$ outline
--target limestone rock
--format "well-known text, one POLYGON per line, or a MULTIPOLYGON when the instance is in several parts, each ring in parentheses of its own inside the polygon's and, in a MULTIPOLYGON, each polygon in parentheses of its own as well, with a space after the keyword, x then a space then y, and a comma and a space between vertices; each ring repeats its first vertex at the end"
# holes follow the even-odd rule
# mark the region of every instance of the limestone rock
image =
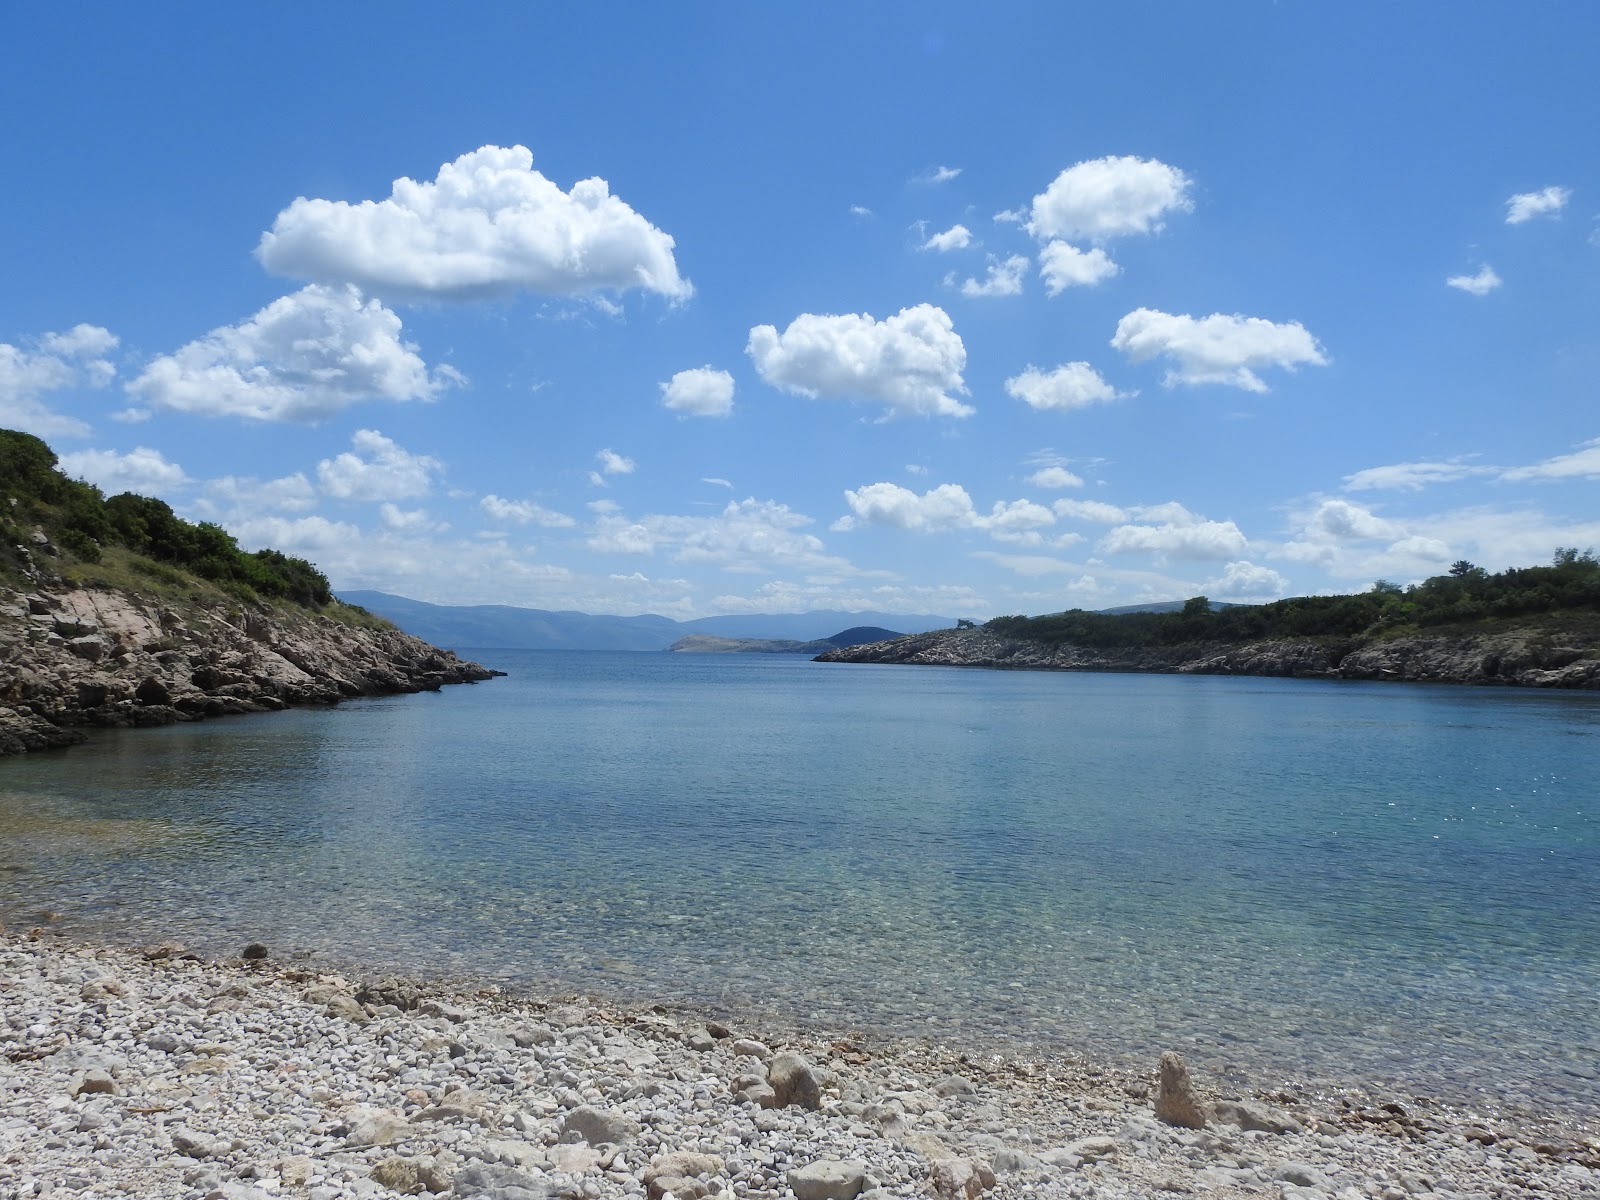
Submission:
POLYGON ((232 1144, 230 1140, 190 1129, 184 1126, 173 1127, 169 1134, 174 1152, 182 1156, 195 1159, 223 1158, 232 1151, 232 1144))
POLYGON ((1189 1075, 1187 1067, 1180 1055, 1170 1050, 1162 1054, 1159 1064, 1154 1109, 1156 1117, 1167 1124, 1192 1129, 1203 1129, 1207 1122, 1206 1115, 1189 1075))
POLYGON ((772 1057, 773 1051, 766 1045, 758 1040, 747 1038, 740 1038, 733 1041, 729 1049, 736 1055, 747 1055, 767 1059, 772 1057))
POLYGON ((99 1068, 91 1068, 76 1077, 69 1090, 71 1095, 76 1097, 88 1094, 119 1094, 120 1090, 114 1079, 106 1070, 99 1068))
POLYGON ((597 1109, 589 1105, 583 1105, 567 1114, 560 1125, 562 1142, 585 1142, 592 1146, 605 1144, 624 1145, 631 1141, 640 1131, 639 1124, 622 1113, 597 1109))
POLYGON ((773 1057, 768 1066, 767 1082, 775 1094, 773 1107, 787 1107, 792 1105, 811 1110, 820 1110, 822 1078, 817 1070, 802 1055, 792 1052, 784 1052, 773 1057))
POLYGON ((933 1194, 940 1200, 976 1200, 983 1192, 996 1186, 996 1177, 991 1169, 970 1159, 957 1157, 934 1160, 930 1167, 929 1182, 933 1194))
POLYGON ((1212 1107, 1212 1117, 1217 1123, 1236 1126, 1247 1131, 1261 1131, 1275 1134, 1298 1133, 1304 1130, 1304 1125, 1288 1112, 1259 1101, 1243 1100, 1219 1100, 1212 1107))
POLYGON ((798 1200, 854 1200, 864 1190, 867 1173, 865 1165, 855 1161, 821 1161, 787 1171, 786 1181, 798 1200))
POLYGON ((291 1187, 305 1187, 314 1172, 314 1163, 308 1156, 296 1155, 281 1160, 278 1166, 278 1172, 281 1184, 291 1187))
POLYGON ((388 1145, 410 1133, 412 1128, 405 1119, 386 1109, 363 1105, 354 1107, 348 1115, 348 1131, 345 1138, 347 1144, 356 1147, 388 1145))
POLYGON ((1118 1142, 1113 1137, 1103 1136, 1091 1136, 1075 1140, 1064 1148, 1083 1162, 1094 1162, 1116 1156, 1120 1149, 1118 1142))
POLYGON ((720 1156, 688 1151, 679 1151, 656 1157, 641 1176, 650 1196, 658 1199, 669 1191, 679 1200, 699 1200, 710 1193, 709 1179, 723 1175, 725 1168, 724 1160, 720 1156))
POLYGON ((544 1200, 552 1194, 549 1186, 529 1175, 508 1167, 473 1162, 457 1173, 451 1183, 452 1193, 459 1197, 491 1197, 495 1200, 544 1200))
POLYGON ((416 1160, 397 1156, 391 1156, 378 1162, 372 1169, 370 1178, 390 1190, 407 1195, 417 1194, 424 1190, 418 1175, 416 1160))

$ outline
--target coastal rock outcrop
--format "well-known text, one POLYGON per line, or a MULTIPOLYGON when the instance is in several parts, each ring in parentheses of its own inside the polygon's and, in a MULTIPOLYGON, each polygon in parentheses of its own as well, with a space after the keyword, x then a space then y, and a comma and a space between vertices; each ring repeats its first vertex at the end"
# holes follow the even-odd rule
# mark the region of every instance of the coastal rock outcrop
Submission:
POLYGON ((195 601, 180 605, 120 591, 64 587, 20 593, 0 589, 0 756, 68 745, 83 740, 85 728, 147 726, 233 714, 274 711, 293 705, 328 704, 356 696, 435 690, 445 685, 486 680, 498 673, 374 621, 343 620, 302 609, 195 601))
POLYGON ((1483 631, 1440 631, 1369 641, 1350 638, 1263 641, 1237 644, 1189 643, 1167 646, 1092 647, 1068 643, 1055 644, 1004 637, 983 629, 938 631, 830 651, 816 657, 821 662, 911 664, 1026 669, 1203 674, 1496 685, 1572 689, 1600 689, 1600 648, 1592 637, 1566 636, 1538 624, 1504 626, 1483 631))

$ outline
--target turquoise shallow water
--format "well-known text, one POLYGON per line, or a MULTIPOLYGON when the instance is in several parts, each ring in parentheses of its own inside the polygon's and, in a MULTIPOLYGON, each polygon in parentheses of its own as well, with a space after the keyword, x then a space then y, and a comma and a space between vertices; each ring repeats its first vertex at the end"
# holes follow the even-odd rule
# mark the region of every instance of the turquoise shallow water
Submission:
POLYGON ((0 761, 0 909, 61 909, 72 927, 231 948, 254 938, 340 960, 775 1012, 834 1027, 1015 1043, 1142 1062, 1173 1046, 1209 1072, 1259 1084, 1291 1078, 1370 1084, 1451 1098, 1600 1112, 1600 696, 1200 677, 1020 673, 815 664, 782 657, 492 651, 478 656, 513 673, 489 684, 318 710, 104 736, 69 753, 0 761))

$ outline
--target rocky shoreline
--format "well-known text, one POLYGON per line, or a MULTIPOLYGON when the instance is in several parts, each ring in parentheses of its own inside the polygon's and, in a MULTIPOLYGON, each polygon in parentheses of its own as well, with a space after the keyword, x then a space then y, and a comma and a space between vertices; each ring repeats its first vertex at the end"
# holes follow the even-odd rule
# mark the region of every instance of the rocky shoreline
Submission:
POLYGON ((1600 690, 1600 650, 1589 639, 1564 639, 1538 624, 1483 632, 1420 634, 1377 641, 1351 639, 1281 640, 1241 644, 1192 643, 1168 647, 1100 648, 1069 644, 1049 644, 1003 637, 984 630, 944 630, 831 651, 816 657, 821 662, 914 664, 1024 669, 1233 675, 1485 685, 1600 690))
POLYGON ((1151 1075, 1120 1072, 1075 1059, 975 1054, 924 1042, 874 1043, 858 1034, 776 1034, 653 1006, 626 1007, 577 997, 510 998, 489 987, 458 994, 399 979, 330 973, 250 945, 239 959, 208 962, 171 943, 142 950, 74 944, 35 930, 0 941, 0 1196, 244 1200, 445 1195, 496 1200, 747 1197, 753 1200, 1063 1197, 1248 1196, 1404 1200, 1408 1197, 1586 1197, 1600 1192, 1600 1137, 1554 1119, 1547 1130, 1520 1129, 1414 1100, 1284 1091, 1221 1099, 1191 1082, 1176 1055, 1152 1056, 1151 1075))
POLYGON ((275 711, 291 706, 331 704, 351 697, 435 690, 449 684, 482 681, 501 674, 390 628, 344 622, 291 606, 248 606, 217 601, 157 601, 118 591, 54 586, 24 592, 0 590, 0 756, 69 745, 84 740, 88 728, 151 726, 218 716, 275 711))

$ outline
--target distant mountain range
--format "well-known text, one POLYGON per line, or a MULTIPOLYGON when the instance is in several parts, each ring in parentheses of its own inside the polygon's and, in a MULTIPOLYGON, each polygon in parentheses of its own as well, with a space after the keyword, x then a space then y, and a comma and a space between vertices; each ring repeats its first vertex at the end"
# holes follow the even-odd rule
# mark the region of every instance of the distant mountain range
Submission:
POLYGON ((436 605, 376 591, 340 591, 339 598, 392 621, 404 631, 444 648, 665 651, 681 638, 698 634, 731 639, 759 639, 808 642, 829 638, 852 626, 878 626, 907 633, 918 633, 955 626, 954 618, 935 615, 913 615, 878 612, 817 611, 795 614, 752 614, 708 617, 682 622, 654 614, 626 617, 492 605, 466 606, 436 605))

